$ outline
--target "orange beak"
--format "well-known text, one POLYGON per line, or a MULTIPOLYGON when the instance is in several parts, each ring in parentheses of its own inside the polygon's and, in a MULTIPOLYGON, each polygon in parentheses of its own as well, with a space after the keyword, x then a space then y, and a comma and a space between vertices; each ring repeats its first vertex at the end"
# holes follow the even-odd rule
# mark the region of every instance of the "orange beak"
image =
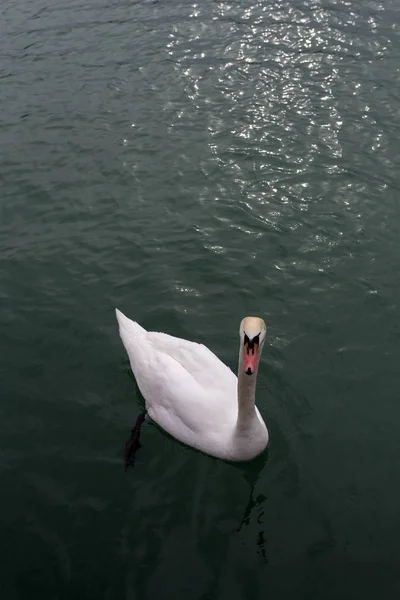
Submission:
POLYGON ((243 367, 246 374, 251 375, 256 371, 257 366, 258 344, 253 342, 249 342, 244 344, 244 360, 243 367))

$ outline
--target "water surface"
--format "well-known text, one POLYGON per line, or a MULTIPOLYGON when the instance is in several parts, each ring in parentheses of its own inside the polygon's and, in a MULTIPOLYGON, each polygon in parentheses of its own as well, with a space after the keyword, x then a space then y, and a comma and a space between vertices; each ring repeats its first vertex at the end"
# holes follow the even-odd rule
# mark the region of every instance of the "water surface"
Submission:
POLYGON ((1 510, 0 587, 2 598, 226 600, 277 598, 316 599, 395 597, 400 591, 398 575, 399 486, 399 268, 400 8, 394 0, 309 0, 169 2, 146 1, 32 2, 2 4, 0 15, 2 45, 0 135, 2 152, 0 214, 0 350, 1 356, 0 439, 1 510), (251 464, 233 466, 180 445, 154 426, 145 425, 135 469, 123 473, 123 445, 143 404, 118 335, 114 314, 115 306, 147 327, 205 343, 236 370, 239 320, 248 313, 264 317, 269 331, 260 369, 257 404, 270 430, 269 452, 251 464))

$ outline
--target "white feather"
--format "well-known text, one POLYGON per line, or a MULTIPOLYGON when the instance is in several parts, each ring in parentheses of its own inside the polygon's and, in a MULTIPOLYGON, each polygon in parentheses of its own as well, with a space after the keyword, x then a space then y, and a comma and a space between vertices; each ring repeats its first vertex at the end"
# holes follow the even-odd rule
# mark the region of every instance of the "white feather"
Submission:
POLYGON ((237 425, 238 416, 237 377, 222 361, 204 345, 171 336, 164 333, 148 332, 136 322, 132 321, 117 309, 116 313, 121 338, 128 355, 131 367, 140 390, 145 400, 149 416, 162 428, 180 441, 211 455, 230 460, 248 460, 261 452, 268 443, 268 432, 257 408, 248 428, 238 430, 237 425))

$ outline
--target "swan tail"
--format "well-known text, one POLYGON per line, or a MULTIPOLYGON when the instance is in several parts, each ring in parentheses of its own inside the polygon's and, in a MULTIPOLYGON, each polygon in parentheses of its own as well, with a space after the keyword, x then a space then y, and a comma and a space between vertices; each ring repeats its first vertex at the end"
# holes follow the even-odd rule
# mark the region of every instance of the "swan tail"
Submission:
POLYGON ((127 317, 120 311, 117 309, 115 309, 117 319, 119 327, 119 332, 122 340, 125 346, 127 342, 132 341, 132 339, 146 335, 146 330, 137 323, 138 322, 133 321, 127 317))

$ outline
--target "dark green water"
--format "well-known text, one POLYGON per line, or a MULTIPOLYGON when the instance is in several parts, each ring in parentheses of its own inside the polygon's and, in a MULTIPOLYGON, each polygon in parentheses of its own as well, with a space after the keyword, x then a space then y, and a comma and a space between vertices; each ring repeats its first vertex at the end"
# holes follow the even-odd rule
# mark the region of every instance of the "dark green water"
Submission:
POLYGON ((1 361, 0 432, 0 594, 2 599, 177 599, 192 600, 394 598, 400 593, 399 375, 400 213, 400 6, 395 0, 309 0, 169 2, 28 0, 0 5, 0 122, 1 159, 0 230, 0 347, 1 361), (205 343, 233 368, 237 365, 239 319, 254 312, 267 320, 268 336, 260 372, 257 402, 270 431, 269 453, 252 464, 233 466, 186 448, 147 423, 135 468, 123 473, 123 446, 142 405, 116 326, 114 306, 148 327, 205 343))

